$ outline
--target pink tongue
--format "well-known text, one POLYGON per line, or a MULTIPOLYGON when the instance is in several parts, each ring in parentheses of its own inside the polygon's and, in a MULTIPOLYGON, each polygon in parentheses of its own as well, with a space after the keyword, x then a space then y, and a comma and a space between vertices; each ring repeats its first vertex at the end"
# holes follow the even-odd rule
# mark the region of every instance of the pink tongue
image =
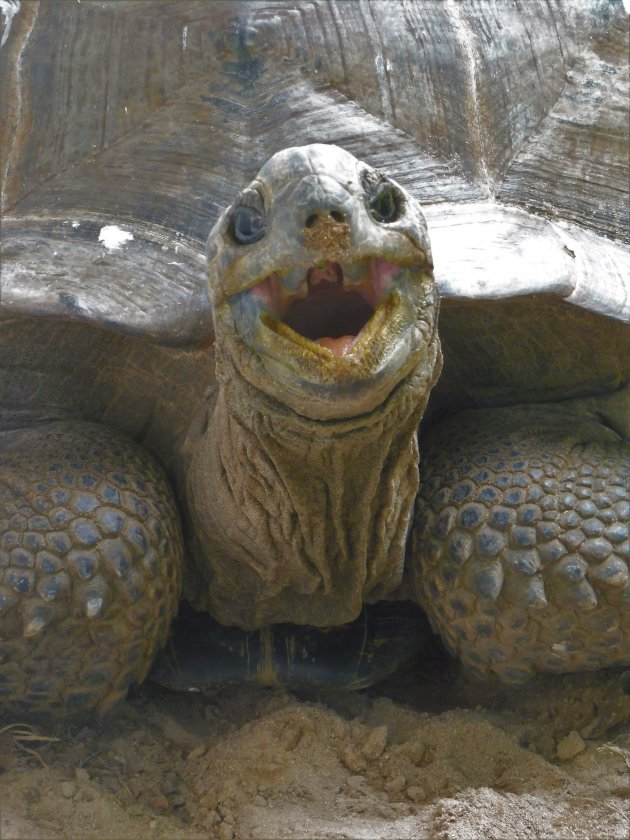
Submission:
POLYGON ((356 336, 349 336, 351 335, 337 338, 323 337, 316 340, 315 343, 328 349, 335 355, 341 356, 346 355, 349 353, 356 338, 356 336))

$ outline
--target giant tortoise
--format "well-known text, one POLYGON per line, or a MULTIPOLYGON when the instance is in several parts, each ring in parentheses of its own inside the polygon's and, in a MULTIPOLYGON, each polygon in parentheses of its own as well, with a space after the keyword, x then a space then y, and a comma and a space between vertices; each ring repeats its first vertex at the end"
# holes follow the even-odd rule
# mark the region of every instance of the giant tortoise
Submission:
POLYGON ((395 625, 414 600, 470 672, 519 684, 535 673, 616 667, 630 663, 629 489, 630 463, 630 273, 627 249, 627 19, 620 3, 382 2, 81 2, 3 5, 4 205, 0 357, 0 692, 4 715, 105 713, 146 675, 166 639, 182 593, 188 606, 152 673, 163 683, 196 687, 238 672, 261 679, 334 680, 337 666, 348 684, 365 684, 399 661, 395 625), (358 657, 344 648, 359 617, 362 636, 358 657))

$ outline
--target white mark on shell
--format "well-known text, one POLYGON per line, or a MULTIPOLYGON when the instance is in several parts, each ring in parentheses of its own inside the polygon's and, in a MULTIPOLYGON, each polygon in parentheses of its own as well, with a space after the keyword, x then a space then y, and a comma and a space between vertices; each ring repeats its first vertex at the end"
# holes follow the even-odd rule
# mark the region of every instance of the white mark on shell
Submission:
POLYGON ((104 246, 109 250, 113 250, 120 249, 125 243, 134 239, 133 234, 120 228, 115 225, 107 225, 102 227, 99 234, 98 241, 103 242, 104 246))
POLYGON ((20 8, 20 0, 0 0, 0 11, 4 19, 4 31, 0 43, 0 47, 4 46, 9 34, 13 17, 16 15, 20 8))

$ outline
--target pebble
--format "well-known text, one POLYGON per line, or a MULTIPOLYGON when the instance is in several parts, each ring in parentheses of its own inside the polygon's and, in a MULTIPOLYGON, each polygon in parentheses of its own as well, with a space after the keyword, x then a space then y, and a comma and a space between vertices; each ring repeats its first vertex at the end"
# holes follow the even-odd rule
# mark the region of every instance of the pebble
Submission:
POLYGON ((415 802, 423 801, 426 797, 425 791, 422 787, 416 786, 409 786, 406 790, 406 794, 408 798, 415 802))
POLYGON ((162 792, 153 788, 145 788, 142 793, 144 801, 154 810, 160 812, 169 811, 169 802, 162 792))
POLYGON ((258 794, 254 796, 252 801, 254 805, 258 806, 259 807, 266 807, 267 805, 267 801, 264 796, 258 794))
POLYGON ((336 716, 331 719, 330 724, 330 730, 333 738, 340 739, 345 737, 346 733, 347 727, 343 720, 336 716))
POLYGON ((365 776, 360 775, 354 775, 348 777, 347 782, 348 786, 354 790, 362 790, 366 782, 365 776))
POLYGON ((404 746, 404 753, 414 765, 419 766, 423 763, 430 763, 430 756, 426 754, 427 752, 425 745, 421 740, 414 740, 412 741, 408 741, 404 746))
POLYGON ((393 794, 401 793, 405 789, 406 785, 406 781, 405 776, 399 775, 393 778, 385 784, 385 788, 388 793, 393 794))
POLYGON ((366 768, 366 762, 363 756, 357 751, 353 745, 349 744, 345 744, 340 747, 339 754, 340 759, 346 768, 354 773, 358 773, 362 771, 366 768))
POLYGON ((573 758, 582 752, 587 748, 585 743, 577 731, 573 730, 563 739, 557 744, 556 754, 558 759, 565 761, 573 758))
POLYGON ((362 753, 368 761, 372 761, 380 757, 386 746, 388 731, 386 726, 383 725, 373 728, 365 740, 361 748, 362 753))
POLYGON ((198 746, 192 750, 188 753, 187 760, 191 761, 201 757, 205 754, 207 749, 206 745, 203 744, 198 746))
POLYGON ((76 782, 72 781, 65 781, 61 783, 61 793, 63 797, 68 799, 72 798, 76 795, 77 789, 76 782))

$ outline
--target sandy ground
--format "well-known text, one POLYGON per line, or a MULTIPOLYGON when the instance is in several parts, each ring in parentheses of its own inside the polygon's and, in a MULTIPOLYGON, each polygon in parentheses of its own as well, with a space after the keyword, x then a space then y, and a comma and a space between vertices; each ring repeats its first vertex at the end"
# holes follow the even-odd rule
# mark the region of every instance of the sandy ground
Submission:
POLYGON ((468 683, 455 665, 437 661, 411 664, 384 683, 363 692, 308 695, 249 685, 208 694, 175 694, 148 684, 138 689, 115 717, 98 726, 66 727, 36 733, 57 740, 36 740, 28 727, 5 728, 0 737, 1 840, 15 839, 198 838, 434 838, 438 840, 470 840, 496 838, 627 838, 630 833, 630 672, 539 678, 521 689, 468 683))

